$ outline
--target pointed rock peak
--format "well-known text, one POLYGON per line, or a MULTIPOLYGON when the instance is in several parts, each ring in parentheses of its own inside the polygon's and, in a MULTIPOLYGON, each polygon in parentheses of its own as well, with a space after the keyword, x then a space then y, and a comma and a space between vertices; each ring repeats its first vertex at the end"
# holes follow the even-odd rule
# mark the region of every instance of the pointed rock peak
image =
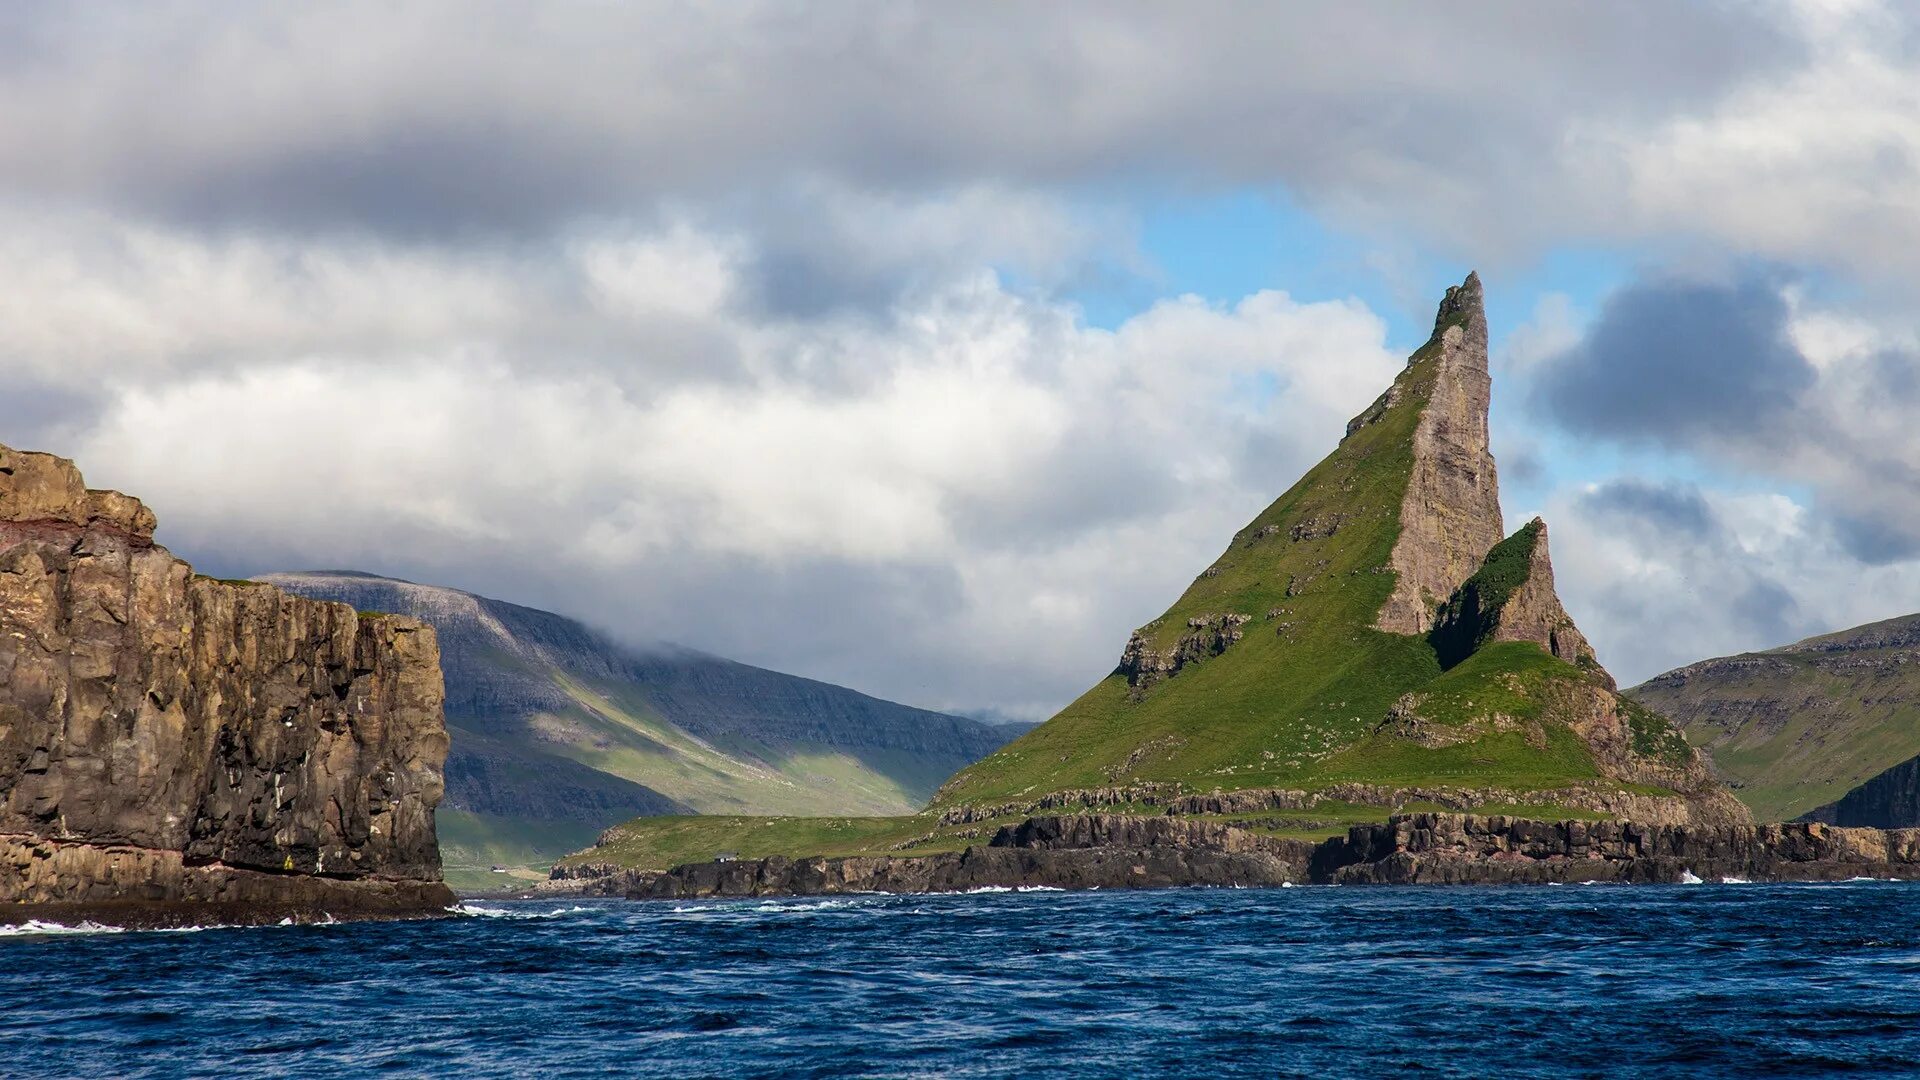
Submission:
POLYGON ((1442 335, 1448 327, 1458 325, 1464 327, 1476 321, 1484 327, 1485 317, 1481 284, 1476 272, 1470 272, 1461 285, 1448 287, 1438 309, 1433 332, 1436 337, 1442 335))
POLYGON ((1488 417, 1492 389, 1487 356, 1487 328, 1479 279, 1471 273, 1461 285, 1450 288, 1439 307, 1433 338, 1410 358, 1409 368, 1385 398, 1381 413, 1409 395, 1420 402, 1421 414, 1412 442, 1413 465, 1400 512, 1401 531, 1389 563, 1396 574, 1395 591, 1383 607, 1375 624, 1380 629, 1401 634, 1426 634, 1434 624, 1435 609, 1473 573, 1504 531, 1498 496, 1497 470, 1490 451, 1488 417))
POLYGON ((52 523, 82 527, 103 527, 130 534, 137 540, 150 540, 156 523, 153 513, 137 499, 117 491, 88 490, 77 467, 71 460, 44 453, 17 451, 0 444, 0 522, 52 523))
POLYGON ((1616 686, 1557 597, 1545 521, 1538 516, 1490 550, 1485 561, 1442 608, 1430 637, 1444 667, 1451 668, 1488 643, 1507 641, 1532 641, 1559 659, 1575 665, 1612 690, 1616 686))

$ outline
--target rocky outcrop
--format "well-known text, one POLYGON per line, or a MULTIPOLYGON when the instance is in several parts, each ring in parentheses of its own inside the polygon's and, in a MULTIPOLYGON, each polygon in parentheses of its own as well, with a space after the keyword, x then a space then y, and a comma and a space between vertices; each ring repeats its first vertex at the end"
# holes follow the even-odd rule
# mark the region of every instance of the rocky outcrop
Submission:
POLYGON ((275 919, 299 913, 422 913, 452 903, 440 877, 434 821, 446 748, 437 644, 431 628, 409 618, 360 616, 347 606, 295 598, 269 586, 204 579, 153 541, 154 515, 135 499, 115 492, 88 491, 71 461, 0 447, 0 903, 0 920, 28 917, 36 904, 212 904, 275 919))
MULTIPOLYGON (((1482 559, 1504 534, 1488 428, 1491 381, 1488 366, 1488 333, 1479 278, 1471 273, 1462 285, 1449 288, 1439 308, 1432 340, 1409 360, 1409 366, 1432 365, 1431 389, 1412 439, 1412 470, 1400 509, 1400 532, 1389 561, 1397 577, 1394 592, 1381 610, 1375 625, 1381 630, 1410 635, 1426 634, 1433 624, 1435 609, 1478 569, 1482 559)), ((1395 396, 1392 390, 1367 413, 1384 416, 1395 396)))
POLYGON ((1234 613, 1208 613, 1187 619, 1187 630, 1168 651, 1155 650, 1144 632, 1134 631, 1125 647, 1116 672, 1124 676, 1137 696, 1161 679, 1171 677, 1190 664, 1221 654, 1244 637, 1244 626, 1252 620, 1250 615, 1234 613))
POLYGON ((1627 822, 1539 822, 1492 816, 1418 814, 1398 817, 1385 824, 1354 827, 1345 839, 1330 841, 1314 855, 1313 880, 1333 884, 1533 884, 1587 882, 1673 883, 1691 880, 1820 881, 1860 877, 1920 879, 1920 830, 1840 829, 1814 823, 1710 827, 1656 826, 1627 822))
POLYGON ((983 888, 1118 888, 1319 884, 1533 884, 1585 882, 1672 883, 1694 880, 1817 881, 1862 877, 1920 879, 1920 829, 1844 829, 1813 823, 1709 826, 1607 821, 1544 822, 1493 815, 1419 813, 1352 828, 1347 835, 1317 843, 1277 837, 1222 823, 1100 815, 1040 817, 1000 829, 988 845, 935 855, 790 858, 687 864, 661 873, 582 864, 555 869, 555 881, 573 891, 632 899, 964 891, 983 888))
POLYGON ((1592 648, 1557 598, 1546 523, 1538 517, 1491 549, 1482 565, 1451 597, 1439 613, 1431 637, 1443 666, 1451 667, 1488 642, 1524 641, 1538 644, 1550 654, 1584 670, 1612 690, 1616 684, 1599 663, 1592 648))
POLYGON ((863 893, 953 892, 995 888, 1158 888, 1195 885, 1230 887, 1272 886, 1304 883, 1315 847, 1311 842, 1270 837, 1223 825, 1152 818, 1082 815, 1036 819, 1001 829, 988 845, 928 856, 801 857, 688 864, 665 872, 587 866, 557 867, 554 877, 586 895, 622 896, 635 899, 863 893))

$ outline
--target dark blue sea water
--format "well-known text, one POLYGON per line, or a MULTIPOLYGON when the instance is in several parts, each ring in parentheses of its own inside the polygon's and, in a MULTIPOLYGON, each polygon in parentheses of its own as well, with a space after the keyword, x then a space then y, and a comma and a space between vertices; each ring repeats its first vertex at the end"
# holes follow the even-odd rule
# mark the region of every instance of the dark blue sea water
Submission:
POLYGON ((482 915, 441 922, 0 937, 0 1072, 9 1077, 340 1076, 1189 1076, 1672 1076, 1894 1074, 1920 1069, 1920 885, 1868 884, 1495 888, 1323 888, 655 903, 553 901, 473 904, 482 915))

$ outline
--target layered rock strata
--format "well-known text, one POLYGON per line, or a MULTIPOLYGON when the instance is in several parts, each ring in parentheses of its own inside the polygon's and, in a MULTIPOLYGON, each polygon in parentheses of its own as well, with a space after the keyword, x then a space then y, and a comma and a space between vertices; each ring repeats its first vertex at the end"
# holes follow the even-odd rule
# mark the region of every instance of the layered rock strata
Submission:
POLYGON ((433 818, 447 748, 437 647, 431 627, 406 618, 358 615, 348 606, 294 598, 272 587, 202 578, 153 541, 154 515, 129 495, 88 490, 70 460, 0 447, 0 922, 45 917, 44 905, 183 910, 200 906, 226 920, 416 914, 442 909, 453 901, 441 880, 433 818))
POLYGON ((1036 818, 1000 829, 988 845, 929 856, 899 857, 786 858, 689 864, 663 872, 578 864, 555 869, 556 883, 583 893, 637 899, 786 895, 946 892, 983 888, 1144 888, 1193 885, 1243 887, 1313 884, 1421 884, 1674 883, 1702 880, 1821 881, 1867 878, 1920 879, 1920 829, 1846 829, 1817 824, 1690 826, 1608 821, 1541 822, 1497 816, 1424 813, 1395 817, 1384 824, 1355 826, 1347 835, 1318 843, 1279 838, 1220 823, 1099 815, 1036 818))

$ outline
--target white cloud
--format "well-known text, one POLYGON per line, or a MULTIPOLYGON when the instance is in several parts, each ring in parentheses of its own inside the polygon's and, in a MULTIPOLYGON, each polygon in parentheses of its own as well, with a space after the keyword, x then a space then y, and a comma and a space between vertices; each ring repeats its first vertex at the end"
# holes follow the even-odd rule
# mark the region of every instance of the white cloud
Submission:
MULTIPOLYGON (((162 538, 183 553, 253 570, 345 563, 398 571, 584 613, 636 637, 669 637, 934 704, 1045 709, 1105 671, 1128 629, 1159 611, 1235 529, 1336 443, 1343 426, 1398 370, 1382 321, 1356 302, 1303 303, 1266 291, 1224 308, 1190 297, 1163 301, 1111 331, 1083 327, 1071 307, 1008 291, 990 271, 957 272, 880 312, 768 313, 740 300, 759 253, 748 240, 679 223, 538 249, 527 263, 427 249, 219 242, 145 233, 139 245, 76 247, 59 277, 86 287, 69 295, 126 318, 101 321, 76 366, 61 328, 85 321, 81 307, 42 313, 21 302, 4 346, 21 370, 96 383, 104 404, 71 420, 69 446, 92 480, 139 493, 161 512, 162 538), (746 602, 701 601, 688 587, 726 590, 753 583, 746 602), (903 604, 902 583, 941 594, 937 605, 903 604), (836 619, 833 610, 863 611, 886 625, 836 619), (217 307, 177 306, 184 297, 212 295, 217 307), (768 631, 813 636, 796 649, 768 631), (814 589, 834 580, 829 611, 814 589)), ((16 243, 16 295, 54 295, 16 243)))
POLYGON ((1668 517, 1646 516, 1608 495, 1608 484, 1562 493, 1548 505, 1556 575, 1563 601, 1595 645, 1602 661, 1627 684, 1699 659, 1779 646, 1809 636, 1912 612, 1911 597, 1920 594, 1920 566, 1910 562, 1868 567, 1853 559, 1821 517, 1786 493, 1683 489, 1702 513, 1697 531, 1668 517))

